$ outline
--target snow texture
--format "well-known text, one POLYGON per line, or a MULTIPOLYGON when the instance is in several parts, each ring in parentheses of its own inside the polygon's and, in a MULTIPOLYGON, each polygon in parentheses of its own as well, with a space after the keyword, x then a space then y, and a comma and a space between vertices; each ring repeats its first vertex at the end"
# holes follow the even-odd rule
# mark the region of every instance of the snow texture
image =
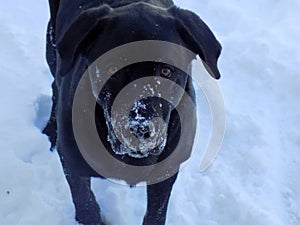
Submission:
MULTIPOLYGON (((300 103, 299 99, 300 85, 299 67, 300 63, 300 13, 300 2, 295 0, 234 0, 218 1, 175 0, 180 7, 191 9, 198 13, 214 32, 224 47, 219 63, 222 78, 219 83, 223 91, 227 110, 227 130, 220 154, 212 166, 206 171, 202 173, 198 170, 202 152, 196 150, 191 159, 183 168, 173 189, 167 216, 167 225, 300 225, 300 219, 300 152, 300 103)), ((49 151, 49 143, 47 138, 39 132, 49 114, 51 77, 45 61, 45 40, 46 26, 49 15, 47 1, 28 0, 2 1, 0 15, 0 100, 1 104, 0 131, 0 225, 75 225, 74 210, 70 194, 57 154, 49 151)), ((106 221, 112 225, 131 225, 140 224, 146 208, 146 193, 143 187, 131 188, 104 180, 95 179, 92 184, 106 221)), ((201 124, 200 147, 204 145, 210 129, 209 120, 209 111, 201 114, 201 124)), ((206 100, 199 97, 200 104, 206 100)))

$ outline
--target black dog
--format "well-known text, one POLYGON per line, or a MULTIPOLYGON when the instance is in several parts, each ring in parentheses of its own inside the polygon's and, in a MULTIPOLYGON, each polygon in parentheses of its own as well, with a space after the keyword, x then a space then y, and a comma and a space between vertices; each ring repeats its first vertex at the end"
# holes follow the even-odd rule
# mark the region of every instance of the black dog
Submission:
MULTIPOLYGON (((217 66, 217 60, 221 51, 220 45, 210 30, 200 18, 192 12, 176 8, 171 0, 95 0, 91 1, 81 0, 49 0, 51 15, 47 33, 47 61, 54 77, 51 118, 43 132, 48 135, 51 142, 51 150, 56 146, 69 185, 76 210, 76 220, 84 225, 104 224, 100 216, 100 209, 90 188, 90 180, 92 176, 101 177, 86 161, 80 152, 73 133, 72 116, 72 106, 75 92, 80 79, 91 64, 101 55, 114 48, 127 43, 146 40, 157 40, 175 43, 189 49, 199 55, 208 71, 214 78, 219 79, 220 75, 217 66)), ((118 93, 131 82, 140 78, 152 76, 163 77, 170 80, 183 88, 194 102, 195 96, 192 80, 187 73, 171 65, 158 62, 139 62, 120 69, 113 64, 101 69, 113 75, 106 83, 102 91, 95 98, 97 102, 94 112, 89 112, 91 117, 95 118, 98 134, 108 152, 113 155, 116 159, 128 164, 137 166, 152 165, 167 158, 176 147, 182 129, 180 116, 168 102, 156 97, 143 99, 132 106, 128 120, 131 133, 138 139, 147 140, 152 135, 150 120, 156 117, 163 118, 164 125, 162 138, 155 148, 130 149, 117 140, 111 126, 111 117, 110 112, 112 104, 118 93)), ((147 185, 147 196, 148 200, 147 209, 143 225, 161 225, 165 223, 168 202, 173 184, 177 178, 177 173, 160 182, 147 185)), ((180 163, 188 157, 193 144, 192 138, 185 146, 187 153, 183 159, 173 164, 177 172, 180 163)), ((195 108, 189 110, 189 123, 192 131, 195 126, 196 117, 195 108)), ((169 49, 162 49, 163 55, 169 49)), ((179 104, 185 105, 182 99, 179 104)))

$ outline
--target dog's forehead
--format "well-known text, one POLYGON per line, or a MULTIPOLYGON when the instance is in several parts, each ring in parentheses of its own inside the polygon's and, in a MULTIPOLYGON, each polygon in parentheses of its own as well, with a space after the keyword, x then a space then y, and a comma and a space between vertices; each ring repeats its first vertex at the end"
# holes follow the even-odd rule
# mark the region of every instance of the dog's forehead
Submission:
MULTIPOLYGON (((187 47, 177 29, 176 19, 165 9, 142 5, 144 7, 131 6, 123 7, 119 9, 115 9, 109 14, 105 20, 104 29, 99 33, 91 52, 94 56, 108 51, 119 46, 129 43, 147 40, 156 40, 178 44, 184 47, 187 47)), ((163 54, 181 55, 170 51, 168 44, 155 50, 163 54)))
POLYGON ((139 40, 145 40, 149 39, 153 40, 174 41, 179 41, 180 37, 176 30, 176 24, 174 18, 165 11, 161 10, 161 13, 156 12, 149 10, 142 9, 137 12, 131 12, 135 10, 131 9, 130 11, 120 10, 112 14, 111 21, 111 26, 108 26, 108 30, 109 29, 116 34, 123 35, 122 37, 127 38, 132 38, 132 41, 139 40))

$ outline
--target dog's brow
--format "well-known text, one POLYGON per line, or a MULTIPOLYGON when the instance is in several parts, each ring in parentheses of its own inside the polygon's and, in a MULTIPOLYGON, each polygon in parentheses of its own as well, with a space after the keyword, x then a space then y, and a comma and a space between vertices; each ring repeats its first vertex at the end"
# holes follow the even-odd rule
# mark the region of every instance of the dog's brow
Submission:
MULTIPOLYGON (((162 6, 156 5, 150 4, 152 3, 142 2, 137 2, 136 4, 135 2, 135 7, 139 8, 145 6, 153 8, 157 10, 167 11, 169 9, 167 8, 162 6)), ((122 9, 121 10, 128 8, 132 8, 132 5, 125 3, 123 4, 122 4, 116 7, 113 7, 114 10, 122 9)))

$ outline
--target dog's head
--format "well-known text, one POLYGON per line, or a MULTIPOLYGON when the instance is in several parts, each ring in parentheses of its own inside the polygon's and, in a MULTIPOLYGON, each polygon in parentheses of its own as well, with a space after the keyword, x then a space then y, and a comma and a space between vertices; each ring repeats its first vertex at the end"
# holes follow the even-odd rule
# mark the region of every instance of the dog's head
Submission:
MULTIPOLYGON (((174 59, 187 69, 181 70, 172 63, 163 62, 159 60, 136 63, 119 68, 118 63, 121 57, 110 58, 105 65, 98 66, 93 63, 97 58, 112 49, 125 44, 146 40, 157 40, 174 43, 189 49, 200 56, 207 70, 214 79, 219 79, 220 75, 217 66, 217 60, 221 51, 220 45, 210 30, 200 18, 192 12, 180 9, 174 6, 168 9, 156 7, 143 3, 137 3, 113 9, 106 5, 83 11, 64 34, 57 38, 57 46, 59 57, 57 74, 64 76, 71 72, 78 60, 85 59, 91 75, 91 87, 101 79, 102 73, 111 76, 100 91, 95 88, 95 98, 103 110, 110 143, 116 154, 126 154, 132 157, 141 158, 151 155, 160 155, 164 149, 169 138, 177 139, 180 128, 178 115, 173 111, 176 105, 182 104, 183 92, 177 91, 179 86, 194 99, 191 77, 185 72, 189 70, 192 58, 180 57, 180 54, 176 55, 167 48, 152 49, 163 58, 174 59), (120 93, 127 94, 123 90, 126 86, 131 87, 131 92, 135 90, 143 94, 131 105, 127 115, 121 113, 122 117, 117 122, 111 112, 115 100, 120 93), (131 139, 125 135, 127 131, 140 142, 135 148, 125 144, 131 139), (162 92, 172 93, 170 97, 173 104, 160 97, 162 92), (145 83, 145 78, 149 78, 145 83), (162 82, 168 80, 172 82, 162 82)), ((191 118, 193 124, 195 118, 191 118)), ((192 117, 196 115, 191 112, 192 117)))

